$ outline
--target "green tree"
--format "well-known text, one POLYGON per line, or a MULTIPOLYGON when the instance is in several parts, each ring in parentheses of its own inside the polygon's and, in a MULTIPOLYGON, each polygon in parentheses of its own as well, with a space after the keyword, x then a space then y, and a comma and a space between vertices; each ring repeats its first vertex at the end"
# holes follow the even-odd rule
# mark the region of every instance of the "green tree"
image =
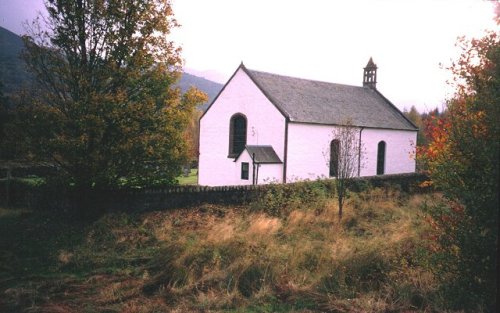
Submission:
POLYGON ((412 105, 410 109, 410 111, 406 111, 406 110, 403 112, 407 118, 415 124, 419 129, 417 135, 417 146, 421 146, 426 144, 426 141, 424 131, 422 116, 418 111, 414 105, 412 105))
POLYGON ((419 151, 426 164, 433 181, 451 201, 449 207, 431 208, 432 222, 440 245, 435 254, 436 266, 457 305, 475 310, 481 307, 494 311, 497 286, 496 257, 498 234, 499 201, 498 196, 500 131, 500 41, 499 34, 493 32, 481 39, 466 40, 462 38, 459 43, 463 50, 461 57, 453 65, 451 69, 455 76, 456 95, 448 103, 446 114, 433 120, 428 126, 430 141, 429 146, 419 151))
POLYGON ((48 160, 57 163, 74 183, 81 188, 101 188, 125 184, 141 186, 145 185, 174 183, 186 156, 186 145, 183 139, 183 132, 197 105, 206 98, 194 88, 183 95, 174 86, 180 75, 181 65, 180 50, 168 39, 171 29, 177 26, 169 0, 47 0, 45 4, 48 14, 48 18, 35 20, 28 29, 28 35, 23 38, 26 47, 24 57, 30 71, 34 74, 38 88, 35 97, 20 107, 18 124, 28 142, 29 153, 37 159, 48 160))

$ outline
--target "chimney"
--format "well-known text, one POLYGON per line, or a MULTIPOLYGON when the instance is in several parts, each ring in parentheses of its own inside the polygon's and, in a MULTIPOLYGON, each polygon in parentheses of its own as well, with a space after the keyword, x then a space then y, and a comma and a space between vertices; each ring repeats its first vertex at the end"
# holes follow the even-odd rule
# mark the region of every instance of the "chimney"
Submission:
POLYGON ((370 58, 364 70, 363 81, 363 87, 368 87, 374 89, 376 89, 377 77, 377 67, 375 63, 373 61, 371 57, 370 58))

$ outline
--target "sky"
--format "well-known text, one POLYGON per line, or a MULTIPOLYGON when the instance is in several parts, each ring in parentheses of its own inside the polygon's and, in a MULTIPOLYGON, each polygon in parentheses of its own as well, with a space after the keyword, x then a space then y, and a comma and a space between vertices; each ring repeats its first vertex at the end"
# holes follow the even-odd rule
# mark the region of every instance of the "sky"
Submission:
MULTIPOLYGON (((494 21, 494 5, 492 1, 476 0, 309 0, 172 0, 174 13, 181 26, 172 33, 172 39, 181 47, 186 71, 224 84, 241 62, 251 69, 296 77, 352 85, 362 85, 363 68, 371 56, 378 67, 377 88, 401 110, 415 105, 419 111, 428 111, 437 107, 441 109, 452 91, 445 82, 451 78, 449 71, 445 69, 461 52, 454 46, 458 36, 480 37, 486 29, 500 31, 494 21)), ((18 34, 23 34, 22 22, 34 18, 38 11, 43 12, 43 0, 0 0, 0 25, 18 34)))

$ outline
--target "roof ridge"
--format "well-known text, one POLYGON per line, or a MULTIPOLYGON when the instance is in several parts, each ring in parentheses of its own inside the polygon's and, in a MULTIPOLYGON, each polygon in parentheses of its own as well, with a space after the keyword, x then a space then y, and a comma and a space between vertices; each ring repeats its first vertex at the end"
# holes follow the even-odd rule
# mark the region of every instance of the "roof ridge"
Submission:
POLYGON ((275 76, 285 78, 289 78, 304 81, 320 83, 325 84, 329 84, 333 85, 350 87, 366 89, 370 89, 370 88, 363 86, 350 85, 348 84, 331 82, 322 80, 302 78, 294 76, 279 74, 263 71, 246 68, 247 70, 251 72, 258 73, 275 76))

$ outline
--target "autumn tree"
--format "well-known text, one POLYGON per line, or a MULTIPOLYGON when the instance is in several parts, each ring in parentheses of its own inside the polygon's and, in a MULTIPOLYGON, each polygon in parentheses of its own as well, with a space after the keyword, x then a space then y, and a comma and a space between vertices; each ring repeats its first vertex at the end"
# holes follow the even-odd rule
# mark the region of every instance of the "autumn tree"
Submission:
POLYGON ((199 120, 203 112, 198 110, 195 111, 190 120, 184 133, 184 139, 188 146, 188 155, 190 163, 198 161, 199 153, 199 120))
POLYGON ((498 195, 500 128, 500 38, 498 33, 492 32, 482 39, 460 40, 459 44, 463 51, 461 57, 452 65, 451 69, 454 75, 455 95, 448 103, 446 113, 440 117, 433 117, 427 126, 430 142, 428 147, 421 148, 419 153, 426 164, 433 183, 440 188, 450 202, 449 206, 433 207, 429 211, 439 248, 434 253, 435 266, 456 305, 472 310, 495 310, 495 292, 497 288, 496 255, 498 240, 498 227, 499 203, 498 195))
POLYGON ((20 113, 19 128, 29 140, 29 153, 37 159, 49 160, 59 165, 76 186, 83 188, 109 187, 124 184, 137 186, 174 183, 187 156, 183 132, 196 107, 205 97, 193 88, 183 95, 174 86, 180 75, 181 65, 180 50, 168 39, 171 29, 177 26, 169 0, 74 0, 45 0, 48 17, 35 20, 28 29, 28 36, 24 36, 25 49, 24 58, 30 71, 34 74, 38 88, 36 96, 19 108, 20 113))

